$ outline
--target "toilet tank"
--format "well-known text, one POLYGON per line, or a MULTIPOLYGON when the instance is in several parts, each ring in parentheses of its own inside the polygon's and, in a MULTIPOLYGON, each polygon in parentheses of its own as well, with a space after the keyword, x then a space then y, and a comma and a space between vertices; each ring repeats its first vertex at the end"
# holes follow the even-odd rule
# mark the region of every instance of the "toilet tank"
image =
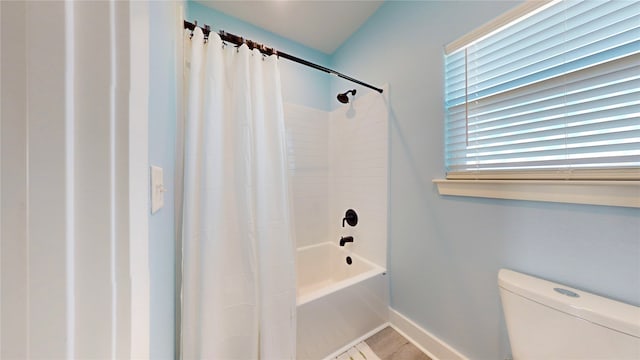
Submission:
POLYGON ((501 298, 514 360, 543 359, 640 359, 640 308, 551 282, 509 270, 503 269, 499 271, 498 280, 501 298))

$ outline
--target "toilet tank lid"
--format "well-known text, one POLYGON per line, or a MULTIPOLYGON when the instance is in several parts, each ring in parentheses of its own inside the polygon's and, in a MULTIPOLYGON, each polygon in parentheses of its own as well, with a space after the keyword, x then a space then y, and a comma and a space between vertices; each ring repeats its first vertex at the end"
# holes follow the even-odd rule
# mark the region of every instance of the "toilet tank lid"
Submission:
POLYGON ((596 295, 560 284, 533 277, 528 275, 505 269, 500 269, 498 276, 499 287, 521 296, 563 312, 629 335, 640 338, 640 307, 634 306, 596 295), (558 292, 555 288, 567 290, 558 292), (570 296, 577 293, 578 297, 570 296))

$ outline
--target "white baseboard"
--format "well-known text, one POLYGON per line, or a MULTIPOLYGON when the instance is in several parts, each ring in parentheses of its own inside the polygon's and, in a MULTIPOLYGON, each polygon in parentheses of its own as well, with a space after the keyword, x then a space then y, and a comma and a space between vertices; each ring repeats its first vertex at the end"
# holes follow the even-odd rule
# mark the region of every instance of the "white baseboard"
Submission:
POLYGON ((443 341, 421 327, 397 311, 389 307, 389 321, 391 326, 413 344, 434 360, 468 360, 468 358, 443 341))

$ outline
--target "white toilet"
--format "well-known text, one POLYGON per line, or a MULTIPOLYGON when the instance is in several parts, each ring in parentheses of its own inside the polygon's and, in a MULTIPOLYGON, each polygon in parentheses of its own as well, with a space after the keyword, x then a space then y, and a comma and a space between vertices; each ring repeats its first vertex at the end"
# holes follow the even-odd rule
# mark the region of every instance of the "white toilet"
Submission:
POLYGON ((513 356, 514 360, 571 359, 609 359, 613 360, 640 359, 640 307, 633 306, 523 274, 502 268, 497 277, 513 356))

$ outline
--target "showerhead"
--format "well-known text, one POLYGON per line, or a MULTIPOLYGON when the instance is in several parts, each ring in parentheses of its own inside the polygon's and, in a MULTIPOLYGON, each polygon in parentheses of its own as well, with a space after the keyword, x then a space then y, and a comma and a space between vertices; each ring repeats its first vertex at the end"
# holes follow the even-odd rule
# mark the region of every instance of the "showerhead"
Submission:
POLYGON ((345 104, 350 102, 349 101, 348 95, 350 92, 352 96, 355 96, 356 92, 356 89, 352 89, 354 90, 349 90, 343 93, 339 93, 337 96, 337 100, 341 103, 345 104))

